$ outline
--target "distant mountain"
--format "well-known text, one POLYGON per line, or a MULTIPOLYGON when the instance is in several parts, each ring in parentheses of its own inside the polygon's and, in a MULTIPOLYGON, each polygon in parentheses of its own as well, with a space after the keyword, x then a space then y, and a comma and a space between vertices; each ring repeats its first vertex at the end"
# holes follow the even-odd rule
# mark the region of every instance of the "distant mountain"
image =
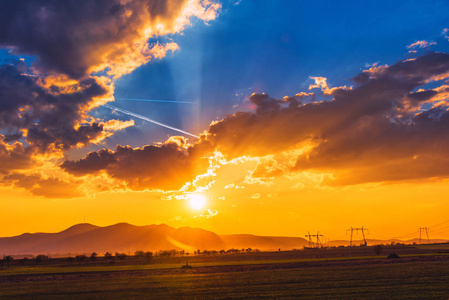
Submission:
POLYGON ((297 237, 287 237, 265 236, 258 236, 247 234, 236 234, 232 235, 222 235, 220 236, 224 242, 229 248, 233 248, 240 249, 249 247, 253 249, 266 250, 277 250, 279 249, 284 250, 299 249, 307 245, 308 243, 305 239, 297 237))
MULTIPOLYGON (((397 243, 411 244, 415 243, 418 244, 420 239, 416 238, 414 239, 407 240, 391 239, 387 240, 371 239, 366 239, 368 247, 369 246, 373 245, 386 244, 391 244, 392 242, 397 243)), ((333 240, 328 242, 327 241, 326 245, 331 246, 349 246, 351 241, 347 240, 333 240)), ((442 239, 430 239, 430 243, 443 243, 448 242, 448 240, 442 239)), ((363 240, 353 240, 353 245, 357 246, 365 243, 363 240)), ((422 239, 420 243, 427 243, 427 240, 422 239)))
POLYGON ((217 250, 235 248, 250 248, 264 250, 287 249, 300 248, 307 244, 304 239, 291 237, 266 237, 250 235, 226 235, 220 236, 212 232, 198 228, 182 227, 177 229, 164 224, 143 226, 136 226, 125 223, 121 223, 105 227, 101 227, 85 223, 75 225, 63 231, 56 233, 26 233, 19 236, 0 238, 0 254, 12 255, 29 254, 72 254, 96 252, 100 254, 107 252, 115 253, 116 252, 133 253, 138 250, 149 251, 176 249, 183 249, 191 253, 196 250, 217 250))
MULTIPOLYGON (((178 249, 183 249, 191 253, 198 249, 202 250, 241 249, 253 248, 266 251, 279 249, 284 250, 299 249, 309 244, 304 238, 294 237, 259 236, 247 234, 219 235, 213 232, 197 228, 186 227, 174 228, 164 224, 157 225, 137 226, 125 223, 119 223, 111 226, 101 227, 90 224, 84 223, 75 225, 63 231, 56 233, 27 233, 17 236, 0 238, 0 255, 41 254, 62 255, 98 252, 99 254, 121 252, 128 254, 138 250, 147 251, 178 249)), ((367 239, 367 245, 397 243, 418 243, 418 239, 405 241, 397 240, 379 240, 367 239)), ((328 241, 327 245, 332 246, 349 245, 349 241, 344 240, 328 241)), ((360 245, 363 241, 355 240, 352 245, 360 245)), ((430 240, 435 243, 446 242, 446 240, 430 240)))

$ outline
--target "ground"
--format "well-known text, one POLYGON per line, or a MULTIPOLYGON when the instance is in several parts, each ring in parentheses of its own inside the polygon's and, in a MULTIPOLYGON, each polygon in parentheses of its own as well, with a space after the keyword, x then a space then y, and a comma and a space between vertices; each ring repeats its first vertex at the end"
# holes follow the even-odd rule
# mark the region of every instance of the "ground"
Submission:
POLYGON ((432 248, 433 253, 414 248, 394 249, 402 258, 390 259, 385 258, 392 249, 388 249, 380 256, 373 256, 369 248, 310 251, 293 251, 202 257, 189 258, 189 263, 194 269, 180 269, 186 258, 173 258, 162 261, 155 260, 150 264, 141 264, 131 257, 123 262, 108 266, 98 261, 95 265, 62 264, 56 265, 54 259, 52 264, 44 265, 15 266, 0 271, 0 298, 26 298, 49 299, 55 298, 84 299, 142 299, 187 298, 191 299, 268 298, 346 299, 350 298, 367 299, 449 299, 449 255, 443 251, 436 251, 432 248))

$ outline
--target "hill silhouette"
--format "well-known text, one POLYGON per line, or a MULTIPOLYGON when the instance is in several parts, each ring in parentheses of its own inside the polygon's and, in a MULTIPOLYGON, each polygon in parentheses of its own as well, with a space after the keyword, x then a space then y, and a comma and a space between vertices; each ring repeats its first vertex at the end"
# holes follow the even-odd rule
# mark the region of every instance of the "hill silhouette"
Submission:
POLYGON ((174 228, 164 224, 157 225, 137 226, 126 223, 119 223, 111 226, 101 227, 90 224, 84 223, 75 225, 58 233, 27 233, 17 236, 0 238, 0 254, 12 255, 29 254, 73 254, 97 252, 97 253, 116 252, 133 253, 138 250, 151 251, 174 249, 185 250, 192 253, 197 249, 206 250, 215 250, 235 248, 257 248, 261 250, 274 250, 280 248, 286 249, 301 248, 307 243, 303 238, 275 237, 265 237, 250 235, 226 235, 220 236, 213 232, 198 228, 185 227, 174 228))
MULTIPOLYGON (((176 228, 163 224, 155 225, 137 226, 126 223, 120 223, 109 226, 101 227, 86 223, 82 223, 70 227, 60 232, 54 233, 25 233, 17 236, 0 238, 0 255, 51 254, 70 255, 95 252, 102 254, 108 252, 133 253, 138 250, 147 251, 168 250, 172 249, 185 250, 191 253, 198 249, 202 250, 241 249, 253 248, 265 251, 283 249, 281 250, 299 249, 309 244, 305 239, 296 237, 262 236, 246 234, 220 235, 203 229, 187 227, 176 228)), ((397 243, 409 243, 418 242, 418 239, 405 241, 397 240, 368 240, 368 245, 381 244, 388 244, 393 241, 397 243)), ((349 241, 343 240, 329 241, 327 245, 332 246, 349 245, 349 241)), ((353 245, 359 245, 363 241, 353 241, 353 245)), ((431 240, 431 242, 444 242, 447 240, 431 240)))

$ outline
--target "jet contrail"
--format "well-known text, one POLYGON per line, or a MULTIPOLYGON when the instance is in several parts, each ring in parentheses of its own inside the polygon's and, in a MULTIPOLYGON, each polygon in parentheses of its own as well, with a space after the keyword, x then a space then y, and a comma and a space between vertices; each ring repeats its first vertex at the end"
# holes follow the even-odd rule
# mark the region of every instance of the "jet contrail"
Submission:
POLYGON ((188 132, 182 130, 151 119, 141 115, 122 109, 108 104, 104 104, 103 106, 116 111, 147 121, 158 125, 175 131, 198 138, 198 136, 188 132))
POLYGON ((148 99, 144 99, 126 98, 115 98, 115 100, 119 100, 136 101, 153 102, 173 103, 191 104, 194 104, 195 102, 184 101, 166 100, 162 100, 148 99))

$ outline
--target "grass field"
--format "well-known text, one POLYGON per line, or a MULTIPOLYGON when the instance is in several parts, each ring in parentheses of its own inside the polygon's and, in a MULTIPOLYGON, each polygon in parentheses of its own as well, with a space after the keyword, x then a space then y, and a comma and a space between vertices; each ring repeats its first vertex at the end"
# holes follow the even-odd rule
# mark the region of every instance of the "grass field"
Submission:
MULTIPOLYGON (((180 263, 166 263, 162 264, 135 264, 113 265, 84 265, 73 264, 69 266, 35 266, 15 267, 2 270, 0 275, 20 275, 43 274, 54 274, 80 272, 103 272, 118 271, 141 270, 170 269, 179 269, 181 265, 180 263)), ((304 262, 310 262, 343 261, 377 259, 386 258, 386 256, 362 256, 358 257, 345 257, 315 258, 291 259, 269 260, 230 261, 221 262, 221 261, 195 263, 194 267, 223 266, 252 265, 275 264, 297 263, 304 262)))
POLYGON ((397 260, 390 260, 380 257, 347 257, 339 259, 315 259, 268 261, 203 263, 193 264, 194 268, 190 270, 180 270, 180 264, 159 265, 87 266, 21 268, 22 272, 15 268, 0 273, 0 298, 75 299, 177 299, 184 298, 195 299, 212 298, 216 299, 237 298, 294 298, 355 299, 449 299, 449 257, 445 255, 405 256, 397 260))

